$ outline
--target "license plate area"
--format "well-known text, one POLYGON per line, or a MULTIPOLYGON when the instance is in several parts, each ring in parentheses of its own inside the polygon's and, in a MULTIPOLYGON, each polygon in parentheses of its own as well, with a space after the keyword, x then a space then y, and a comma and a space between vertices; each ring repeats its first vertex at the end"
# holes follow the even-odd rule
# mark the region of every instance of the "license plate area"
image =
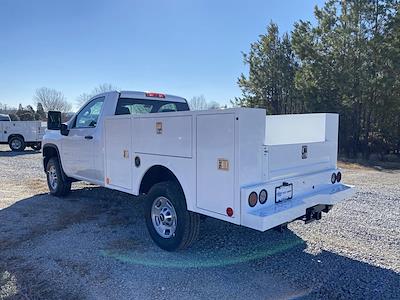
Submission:
POLYGON ((293 198, 293 184, 291 183, 284 183, 280 186, 275 187, 275 203, 277 203, 285 201, 293 198))

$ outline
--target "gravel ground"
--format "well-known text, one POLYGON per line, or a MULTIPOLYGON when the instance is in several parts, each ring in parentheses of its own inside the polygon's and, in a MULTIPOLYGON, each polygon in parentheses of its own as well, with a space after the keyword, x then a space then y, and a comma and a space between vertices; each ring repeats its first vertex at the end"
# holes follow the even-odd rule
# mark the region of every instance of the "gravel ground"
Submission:
POLYGON ((66 198, 49 197, 41 164, 41 152, 28 151, 20 154, 11 153, 5 145, 0 147, 0 298, 33 299, 176 299, 180 298, 213 299, 286 299, 290 298, 311 299, 323 298, 382 299, 400 299, 400 171, 379 170, 346 165, 344 181, 357 185, 358 191, 355 197, 337 205, 322 220, 306 225, 299 221, 289 224, 289 230, 282 233, 273 230, 262 233, 209 218, 202 221, 200 239, 191 249, 169 254, 156 247, 148 236, 143 219, 143 200, 126 194, 83 183, 74 184, 72 193, 66 198))

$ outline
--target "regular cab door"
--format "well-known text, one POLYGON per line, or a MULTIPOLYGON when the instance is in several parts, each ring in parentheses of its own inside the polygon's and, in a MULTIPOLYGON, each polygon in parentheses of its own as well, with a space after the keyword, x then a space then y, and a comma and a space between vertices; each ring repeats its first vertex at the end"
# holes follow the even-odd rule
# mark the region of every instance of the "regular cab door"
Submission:
POLYGON ((85 106, 77 115, 70 129, 68 136, 63 137, 62 150, 62 161, 65 172, 70 176, 80 179, 86 179, 89 181, 95 181, 96 179, 94 160, 94 150, 96 142, 102 137, 97 125, 104 101, 104 97, 100 97, 94 99, 85 106))

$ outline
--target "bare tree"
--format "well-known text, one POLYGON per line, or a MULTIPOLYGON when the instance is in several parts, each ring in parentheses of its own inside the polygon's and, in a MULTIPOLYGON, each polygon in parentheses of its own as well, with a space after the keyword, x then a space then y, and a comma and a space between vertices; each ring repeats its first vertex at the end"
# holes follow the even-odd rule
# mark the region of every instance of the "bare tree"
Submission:
POLYGON ((219 103, 218 103, 214 101, 208 102, 206 101, 204 96, 202 95, 198 96, 196 96, 192 98, 189 102, 190 109, 193 110, 200 110, 215 109, 219 109, 220 107, 219 103))
POLYGON ((80 94, 76 100, 76 104, 79 108, 81 106, 89 100, 92 96, 92 95, 87 93, 84 93, 80 94))
POLYGON ((204 96, 202 95, 198 96, 196 96, 192 98, 189 102, 189 105, 191 110, 205 110, 208 108, 207 103, 204 96))
POLYGON ((66 99, 62 92, 52 89, 44 87, 37 89, 34 96, 34 100, 35 104, 41 103, 45 111, 53 110, 60 111, 64 113, 71 111, 72 107, 72 106, 66 99))
POLYGON ((220 109, 221 107, 219 103, 215 101, 212 101, 208 103, 207 106, 208 109, 220 109))
POLYGON ((103 83, 93 89, 91 93, 83 93, 80 95, 78 97, 76 101, 77 105, 80 106, 82 105, 89 100, 89 99, 98 94, 109 91, 118 90, 118 88, 117 88, 111 84, 107 83, 103 83))

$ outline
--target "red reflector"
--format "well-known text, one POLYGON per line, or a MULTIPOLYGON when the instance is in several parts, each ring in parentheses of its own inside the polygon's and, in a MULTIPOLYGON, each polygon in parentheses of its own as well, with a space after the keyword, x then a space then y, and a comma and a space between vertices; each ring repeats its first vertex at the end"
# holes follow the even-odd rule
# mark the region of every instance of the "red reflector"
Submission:
POLYGON ((233 209, 230 207, 229 206, 226 210, 226 212, 229 217, 233 216, 233 209))
POLYGON ((161 98, 165 98, 165 94, 152 92, 147 92, 145 93, 146 97, 152 97, 161 98))

